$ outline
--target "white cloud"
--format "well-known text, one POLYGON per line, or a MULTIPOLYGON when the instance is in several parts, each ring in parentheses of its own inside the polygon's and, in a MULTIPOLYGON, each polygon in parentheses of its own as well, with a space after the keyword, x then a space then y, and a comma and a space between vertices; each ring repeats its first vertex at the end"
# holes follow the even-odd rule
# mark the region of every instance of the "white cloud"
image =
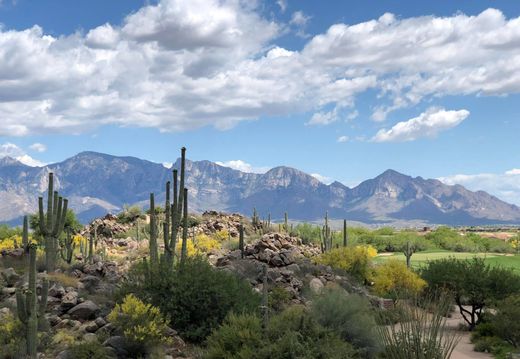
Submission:
POLYGON ((293 13, 291 18, 290 23, 291 24, 301 27, 303 27, 307 24, 310 19, 310 16, 305 15, 302 11, 297 11, 293 13))
POLYGON ((41 153, 44 152, 48 149, 47 148, 44 144, 39 143, 35 143, 28 147, 32 150, 41 153))
MULTIPOLYGON (((127 17, 121 25, 105 24, 81 34, 57 37, 47 34, 37 25, 21 31, 0 28, 0 78, 7 80, 0 82, 0 136, 21 136, 59 132, 76 133, 91 131, 106 124, 157 128, 163 131, 184 131, 206 126, 227 129, 244 120, 298 113, 315 113, 317 122, 330 122, 333 118, 327 108, 354 108, 357 96, 370 88, 380 91, 372 117, 382 121, 391 111, 445 95, 504 95, 520 92, 520 18, 507 19, 499 10, 489 9, 475 16, 460 14, 444 17, 427 16, 399 19, 390 14, 359 24, 334 24, 327 31, 308 40, 301 51, 288 51, 276 45, 276 40, 286 26, 268 19, 250 2, 230 0, 162 0, 155 4, 148 4, 127 17)), ((286 1, 278 1, 281 10, 286 8, 286 1)), ((304 17, 296 17, 295 21, 302 23, 304 17)))
POLYGON ((267 167, 255 167, 252 165, 244 161, 240 160, 229 160, 231 161, 223 162, 218 161, 215 163, 221 166, 228 167, 242 172, 251 173, 264 173, 266 172, 271 168, 267 167))
POLYGON ((409 120, 398 123, 388 130, 382 128, 371 140, 375 142, 395 142, 412 141, 422 137, 434 137, 440 132, 454 127, 458 125, 469 116, 470 112, 464 109, 455 111, 447 111, 443 109, 436 109, 432 108, 416 117, 409 120))
POLYGON ((338 120, 337 111, 335 108, 333 111, 325 112, 321 112, 315 113, 307 123, 307 125, 328 125, 338 120))
POLYGON ((338 136, 337 142, 340 143, 344 143, 348 141, 349 139, 349 137, 344 135, 339 137, 338 136))
POLYGON ((284 13, 286 10, 288 5, 287 0, 277 0, 276 2, 278 6, 279 6, 282 13, 284 13))
POLYGON ((325 176, 322 175, 317 173, 312 173, 311 176, 315 178, 319 181, 325 184, 329 184, 333 182, 334 181, 332 178, 325 176))
POLYGON ((16 145, 12 143, 5 143, 0 145, 0 158, 7 157, 11 157, 24 164, 33 167, 40 167, 46 164, 33 158, 26 154, 21 148, 16 145))
POLYGON ((487 192, 507 202, 515 204, 520 206, 520 169, 513 169, 501 174, 486 173, 476 174, 460 174, 437 178, 442 182, 449 185, 460 184, 473 191, 482 190, 487 192))

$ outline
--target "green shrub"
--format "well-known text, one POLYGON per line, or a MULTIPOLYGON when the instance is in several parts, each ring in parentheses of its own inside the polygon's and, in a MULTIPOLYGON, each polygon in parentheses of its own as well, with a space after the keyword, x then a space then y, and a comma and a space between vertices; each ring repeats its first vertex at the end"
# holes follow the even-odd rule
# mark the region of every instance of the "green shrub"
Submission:
POLYGON ((505 300, 500 301, 496 307, 496 314, 491 317, 490 321, 496 335, 509 343, 516 348, 520 348, 520 294, 506 298, 505 300))
POLYGON ((472 331, 481 321, 482 313, 485 308, 496 301, 516 293, 520 293, 520 277, 511 270, 498 267, 493 267, 485 263, 484 259, 480 258, 474 258, 470 260, 464 260, 449 258, 430 262, 421 272, 422 277, 426 280, 431 291, 448 290, 451 292, 460 312, 464 313, 464 318, 472 331), (470 310, 466 309, 466 306, 471 306, 470 310))
POLYGON ((25 335, 22 323, 10 313, 8 314, 0 314, 0 359, 15 359, 23 357, 25 353, 25 340, 24 342, 25 335))
POLYGON ((343 291, 335 289, 336 290, 328 290, 313 300, 311 311, 311 315, 320 325, 331 330, 336 333, 344 340, 352 344, 368 357, 372 357, 380 350, 375 330, 376 324, 373 314, 373 310, 368 302, 363 298, 357 295, 346 295, 343 291))
POLYGON ((311 359, 317 358, 338 359, 358 358, 357 354, 350 344, 340 339, 335 333, 322 327, 300 306, 294 306, 271 318, 265 330, 262 329, 261 321, 257 316, 249 314, 237 315, 230 315, 219 329, 215 330, 208 339, 207 351, 203 357, 207 359, 269 359, 288 358, 311 359))
POLYGON ((258 307, 261 298, 252 291, 251 287, 247 282, 240 279, 234 274, 213 268, 204 258, 196 256, 187 258, 184 268, 171 271, 161 267, 150 270, 150 275, 145 277, 146 267, 141 263, 132 268, 125 283, 123 283, 120 295, 133 293, 139 298, 160 308, 161 312, 170 318, 172 327, 177 330, 184 339, 193 342, 201 342, 210 334, 211 330, 219 326, 229 312, 233 311, 238 313, 255 311, 258 307))
POLYGON ((138 219, 144 217, 142 209, 138 206, 134 205, 135 206, 130 206, 124 205, 123 207, 123 211, 118 214, 117 217, 119 222, 124 224, 133 222, 138 219))
POLYGON ((121 304, 117 304, 108 317, 109 321, 114 324, 116 328, 120 330, 130 345, 136 352, 147 353, 156 346, 169 343, 169 339, 167 336, 167 321, 162 315, 159 309, 143 302, 130 293, 125 298, 121 304))
POLYGON ((269 306, 272 310, 276 311, 280 311, 286 308, 293 296, 286 290, 282 287, 276 285, 269 294, 268 299, 269 306))
POLYGON ((67 359, 107 359, 111 358, 108 354, 106 348, 101 344, 97 340, 92 342, 83 342, 73 345, 68 348, 68 352, 67 359))

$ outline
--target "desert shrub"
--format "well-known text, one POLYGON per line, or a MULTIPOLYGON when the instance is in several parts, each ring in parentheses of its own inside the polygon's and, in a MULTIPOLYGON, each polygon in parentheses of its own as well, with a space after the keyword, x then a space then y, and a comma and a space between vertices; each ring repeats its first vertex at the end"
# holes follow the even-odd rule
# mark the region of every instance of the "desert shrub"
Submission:
POLYGON ((320 264, 328 265, 334 268, 344 270, 360 280, 366 280, 369 276, 371 260, 377 255, 376 249, 371 246, 355 246, 353 247, 344 247, 336 248, 322 254, 316 258, 316 262, 320 264))
POLYGON ((280 286, 275 286, 269 294, 268 299, 269 306, 272 310, 279 311, 283 310, 290 302, 292 295, 286 290, 280 286))
POLYGON ((294 233, 295 231, 296 236, 302 239, 302 244, 318 243, 320 242, 321 228, 320 226, 316 226, 308 223, 301 223, 292 228, 294 233))
POLYGON ((373 290, 380 296, 402 297, 415 296, 421 292, 426 285, 426 282, 417 274, 408 268, 404 262, 397 260, 388 260, 381 264, 376 266, 371 279, 374 283, 373 290))
POLYGON ((9 225, 5 224, 0 224, 0 241, 5 240, 3 239, 9 238, 16 235, 21 236, 22 232, 21 228, 17 227, 10 227, 9 225))
POLYGON ((124 224, 133 222, 138 219, 144 217, 142 209, 138 206, 130 206, 124 205, 123 207, 123 211, 118 214, 117 216, 118 222, 122 223, 124 224))
POLYGON ((9 250, 16 249, 14 248, 19 248, 22 244, 22 240, 21 236, 17 235, 13 235, 13 236, 0 240, 0 251, 9 250))
POLYGON ((163 316, 158 308, 145 303, 134 296, 134 295, 130 294, 126 296, 121 304, 117 304, 108 317, 109 321, 115 325, 124 335, 130 346, 138 352, 146 353, 155 346, 168 343, 167 330, 168 330, 167 321, 163 316))
POLYGON ((450 302, 447 297, 441 297, 437 302, 431 297, 426 297, 426 299, 410 304, 400 303, 396 304, 401 307, 402 320, 399 325, 377 326, 380 341, 384 346, 384 358, 391 359, 401 359, 405 358, 424 359, 449 359, 460 338, 455 331, 446 330, 446 319, 443 315, 448 309, 450 302), (432 312, 422 309, 424 308, 429 308, 432 312))
POLYGON ((25 335, 22 323, 10 313, 0 315, 0 359, 15 359, 23 357, 25 353, 25 340, 24 342, 25 335))
POLYGON ((220 230, 214 233, 213 236, 215 239, 221 242, 226 241, 230 239, 230 235, 229 231, 224 229, 225 230, 220 230))
POLYGON ((511 270, 498 267, 493 267, 485 263, 484 259, 480 258, 474 258, 470 260, 463 260, 450 258, 429 262, 427 266, 422 269, 421 275, 427 282, 431 291, 448 290, 453 293, 453 297, 463 317, 472 330, 480 323, 483 311, 489 305, 510 295, 520 292, 520 277, 511 270), (472 307, 468 310, 465 306, 472 307))
POLYGON ((255 314, 244 314, 238 315, 231 313, 226 319, 223 324, 208 337, 207 344, 207 351, 203 357, 209 359, 253 358, 257 355, 258 349, 263 346, 264 342, 261 320, 255 314))
POLYGON ((374 357, 379 350, 379 346, 375 330, 376 324, 372 309, 369 303, 363 298, 357 295, 347 295, 343 290, 328 290, 313 300, 311 311, 311 315, 320 325, 331 330, 336 333, 344 340, 352 344, 362 353, 367 357, 374 357))
POLYGON ((340 339, 335 333, 322 327, 301 307, 296 306, 288 309, 279 314, 272 317, 264 331, 262 328, 260 319, 254 315, 232 315, 228 317, 223 325, 208 338, 207 351, 203 357, 207 359, 221 359, 246 358, 256 359, 289 358, 313 359, 318 358, 342 359, 355 358, 357 354, 350 344, 340 339))
POLYGON ((195 255, 195 257, 188 257, 183 268, 171 271, 163 267, 150 269, 150 275, 145 276, 146 268, 142 263, 134 266, 129 273, 128 278, 123 284, 119 295, 133 293, 139 298, 160 308, 161 312, 170 317, 173 328, 177 330, 184 339, 194 342, 202 342, 212 330, 220 325, 229 312, 250 312, 257 309, 260 299, 258 295, 254 293, 247 282, 239 279, 236 275, 213 268, 205 259, 195 255))
POLYGON ((106 359, 110 358, 105 347, 97 341, 93 341, 91 342, 82 342, 72 345, 68 347, 68 351, 67 358, 70 359, 106 359))
MULTIPOLYGON (((196 235, 195 242, 190 238, 187 239, 186 247, 187 251, 186 252, 189 257, 195 256, 208 253, 213 250, 221 249, 221 244, 219 241, 204 234, 196 235)), ((176 251, 179 256, 182 249, 182 241, 177 241, 176 246, 176 251)))
POLYGON ((394 229, 390 227, 383 227, 374 231, 373 233, 377 235, 391 236, 394 235, 394 229))
POLYGON ((494 327, 494 331, 496 335, 506 341, 513 346, 520 349, 520 295, 514 295, 516 296, 511 296, 499 302, 496 307, 496 314, 491 317, 490 324, 494 327))

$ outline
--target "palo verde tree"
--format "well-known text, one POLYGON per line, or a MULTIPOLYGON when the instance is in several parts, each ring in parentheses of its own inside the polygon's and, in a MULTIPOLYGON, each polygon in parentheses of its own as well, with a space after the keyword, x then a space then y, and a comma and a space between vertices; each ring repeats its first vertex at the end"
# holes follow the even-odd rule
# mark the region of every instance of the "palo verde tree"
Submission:
POLYGON ((470 260, 466 260, 451 258, 429 262, 427 266, 422 270, 421 275, 428 283, 430 290, 441 291, 447 290, 452 294, 462 316, 472 330, 481 322, 483 310, 488 306, 497 301, 516 293, 520 293, 520 276, 516 275, 512 270, 499 267, 493 267, 485 263, 484 259, 480 258, 474 258, 470 260))

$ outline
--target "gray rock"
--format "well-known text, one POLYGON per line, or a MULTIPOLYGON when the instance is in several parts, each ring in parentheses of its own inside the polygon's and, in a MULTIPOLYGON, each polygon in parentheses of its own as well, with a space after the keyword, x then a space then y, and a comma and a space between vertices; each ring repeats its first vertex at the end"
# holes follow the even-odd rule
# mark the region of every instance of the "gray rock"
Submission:
POLYGON ((77 305, 78 301, 78 293, 75 291, 70 291, 65 294, 62 298, 61 303, 61 307, 63 311, 66 311, 73 307, 77 305))
POLYGON ((65 290, 64 287, 58 284, 53 284, 49 290, 48 295, 54 297, 58 298, 62 298, 65 294, 65 290))
POLYGON ((21 276, 17 274, 15 270, 12 268, 9 268, 5 269, 1 272, 2 276, 8 287, 12 287, 13 286, 20 280, 21 276))
POLYGON ((96 318, 95 321, 96 325, 100 328, 106 325, 107 324, 104 318, 100 317, 96 318))
POLYGON ((94 319, 99 311, 99 307, 93 302, 89 300, 82 303, 77 305, 69 310, 68 313, 73 319, 84 320, 94 319))
POLYGON ((323 290, 324 286, 322 282, 319 278, 314 278, 310 281, 309 286, 312 292, 316 294, 320 294, 323 290))
POLYGON ((127 346, 126 340, 121 336, 113 336, 109 338, 103 343, 104 346, 109 347, 114 349, 116 353, 119 357, 125 357, 128 355, 127 346))
POLYGON ((87 333, 83 336, 83 340, 86 342, 96 342, 98 340, 96 334, 91 333, 87 333))

